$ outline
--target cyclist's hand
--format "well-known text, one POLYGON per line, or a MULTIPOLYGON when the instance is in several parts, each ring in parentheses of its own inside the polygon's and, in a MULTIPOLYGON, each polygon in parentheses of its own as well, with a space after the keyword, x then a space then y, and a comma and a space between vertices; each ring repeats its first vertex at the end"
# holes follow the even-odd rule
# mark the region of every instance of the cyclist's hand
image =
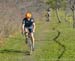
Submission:
POLYGON ((32 31, 35 32, 35 30, 32 31))

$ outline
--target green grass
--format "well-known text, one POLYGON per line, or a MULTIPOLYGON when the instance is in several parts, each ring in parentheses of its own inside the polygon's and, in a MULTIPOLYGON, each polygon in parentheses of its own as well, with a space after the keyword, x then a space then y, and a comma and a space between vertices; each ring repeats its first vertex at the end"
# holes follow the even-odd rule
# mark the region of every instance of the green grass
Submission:
MULTIPOLYGON (((24 51, 25 53, 28 49, 27 45, 25 43, 24 35, 23 37, 20 33, 20 32, 15 36, 10 37, 6 39, 4 46, 0 48, 0 61, 56 61, 58 57, 61 53, 62 51, 62 47, 57 43, 52 39, 55 38, 56 35, 57 37, 57 31, 58 29, 61 33, 57 40, 58 41, 62 44, 65 45, 66 49, 65 53, 63 55, 60 59, 60 61, 75 61, 75 46, 74 48, 75 44, 75 29, 72 28, 72 23, 67 23, 69 22, 61 21, 63 22, 59 24, 56 22, 58 22, 56 17, 55 16, 54 12, 52 12, 53 14, 51 22, 40 21, 36 21, 36 27, 35 40, 36 38, 35 43, 35 51, 30 56, 25 54, 24 51), (52 29, 55 28, 55 30, 52 29)), ((61 11, 61 13, 60 16, 62 13, 61 11)))

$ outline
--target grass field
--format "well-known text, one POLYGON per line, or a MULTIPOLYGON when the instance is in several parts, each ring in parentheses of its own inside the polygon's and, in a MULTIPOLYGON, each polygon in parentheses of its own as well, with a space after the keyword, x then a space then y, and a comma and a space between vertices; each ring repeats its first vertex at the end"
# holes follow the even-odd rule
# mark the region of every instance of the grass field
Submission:
MULTIPOLYGON (((12 36, 6 39, 4 44, 0 49, 0 61, 75 61, 75 46, 74 48, 75 44, 75 29, 72 28, 72 23, 67 22, 63 21, 60 23, 56 23, 58 22, 56 17, 54 16, 56 15, 52 15, 51 19, 53 19, 49 22, 47 22, 43 20, 39 21, 41 20, 36 21, 36 28, 35 39, 36 37, 35 44, 35 51, 31 54, 33 55, 26 55, 25 53, 28 49, 27 45, 25 43, 25 39, 23 35, 22 36, 20 32, 14 36, 12 36), (57 31, 61 32, 60 33, 59 37, 58 34, 58 32, 57 31), (63 47, 61 46, 63 45, 65 47, 65 51, 64 49, 63 47), (56 39, 56 40, 54 39, 55 37, 56 39), (64 52, 62 52, 63 50, 64 50, 64 52), (63 44, 61 45, 59 44, 63 44)), ((62 14, 61 12, 60 16, 62 14)), ((54 13, 53 11, 52 14, 54 13)))

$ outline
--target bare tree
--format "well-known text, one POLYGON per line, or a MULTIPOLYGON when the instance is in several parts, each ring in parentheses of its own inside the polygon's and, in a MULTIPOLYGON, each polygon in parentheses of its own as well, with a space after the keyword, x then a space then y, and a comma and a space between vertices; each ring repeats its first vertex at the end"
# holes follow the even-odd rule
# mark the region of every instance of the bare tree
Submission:
POLYGON ((72 13, 73 11, 73 28, 75 28, 75 14, 74 16, 75 12, 74 13, 75 9, 75 0, 74 1, 73 8, 72 13))
POLYGON ((72 12, 73 16, 72 14, 73 20, 73 28, 75 28, 75 14, 74 16, 75 12, 74 13, 75 9, 75 0, 71 0, 71 8, 72 12))
POLYGON ((58 23, 62 23, 61 22, 60 18, 58 14, 59 6, 59 2, 58 1, 60 0, 56 0, 56 9, 55 7, 56 14, 58 21, 58 23))

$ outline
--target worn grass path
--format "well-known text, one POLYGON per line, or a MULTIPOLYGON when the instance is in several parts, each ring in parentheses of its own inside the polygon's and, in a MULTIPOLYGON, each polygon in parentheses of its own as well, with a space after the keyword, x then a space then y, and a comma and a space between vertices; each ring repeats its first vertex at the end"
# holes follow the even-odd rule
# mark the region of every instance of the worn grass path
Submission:
POLYGON ((28 49, 26 43, 25 45, 25 41, 24 37, 20 34, 20 31, 17 35, 13 36, 12 36, 8 38, 7 39, 4 44, 4 46, 0 48, 0 61, 54 61, 58 60, 58 56, 60 56, 62 52, 61 46, 53 40, 58 34, 56 30, 59 30, 61 33, 59 37, 57 39, 58 41, 64 45, 65 45, 66 49, 65 53, 63 55, 60 59, 59 61, 75 61, 75 47, 74 49, 75 43, 75 36, 74 38, 75 34, 75 30, 73 29, 72 28, 68 23, 63 22, 60 24, 57 23, 57 21, 46 22, 44 21, 36 21, 36 28, 35 39, 36 37, 35 44, 35 51, 31 54, 33 55, 26 55, 25 53, 28 49), (54 29, 55 27, 55 31, 54 29))

